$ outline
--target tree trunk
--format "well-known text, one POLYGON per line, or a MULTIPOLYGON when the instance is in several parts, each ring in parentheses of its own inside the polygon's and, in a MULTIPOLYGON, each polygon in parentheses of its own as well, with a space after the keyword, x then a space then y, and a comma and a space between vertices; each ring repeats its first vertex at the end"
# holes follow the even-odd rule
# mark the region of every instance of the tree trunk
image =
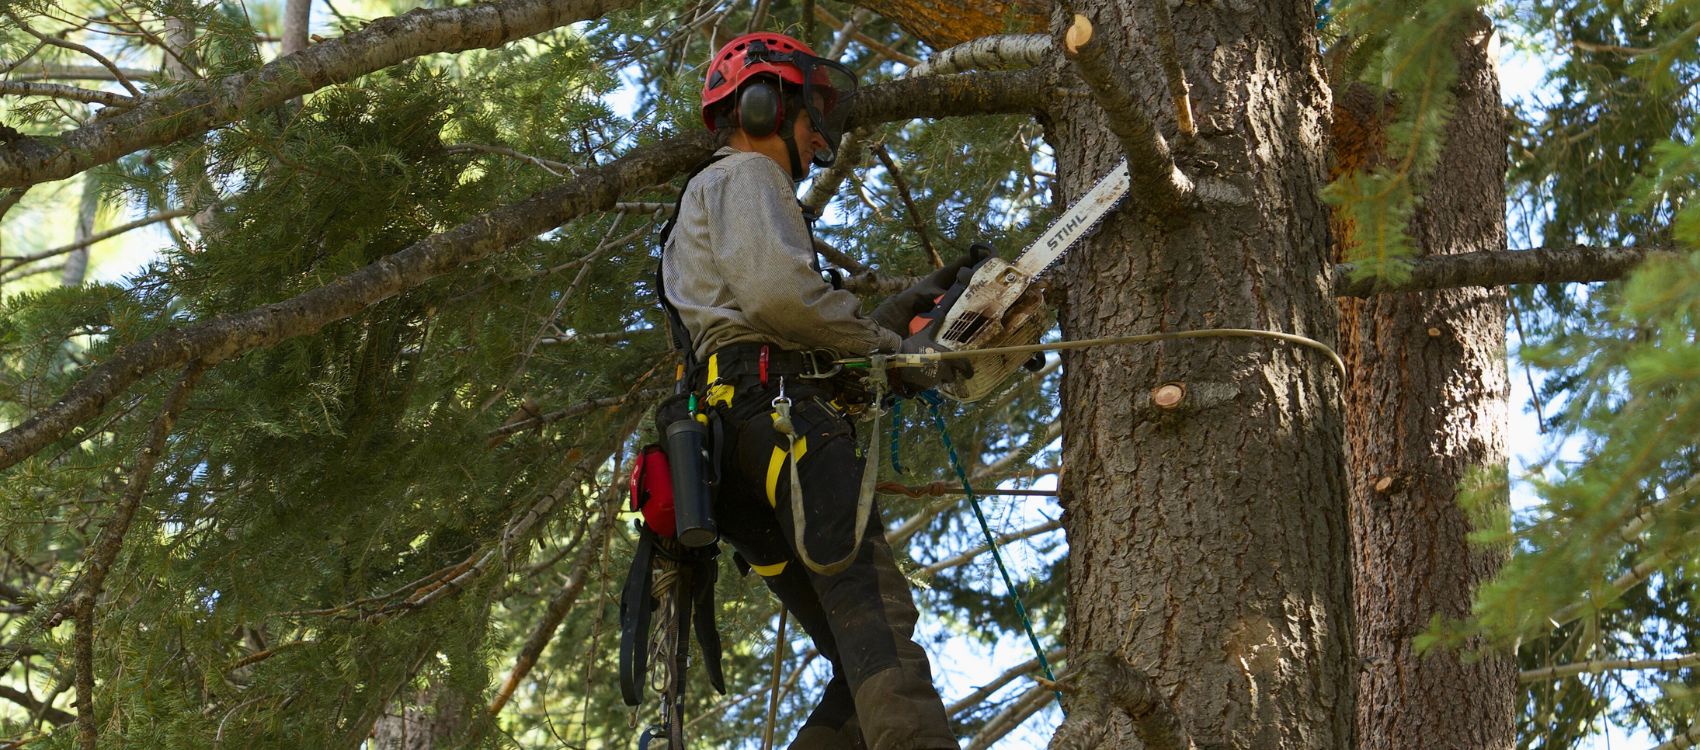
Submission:
POLYGON ((410 700, 396 700, 374 724, 371 747, 375 750, 444 750, 452 746, 450 741, 460 734, 465 724, 464 702, 457 693, 440 685, 434 684, 409 696, 410 700))
MULTIPOLYGON (((1094 652, 1115 654, 1152 679, 1157 714, 1170 705, 1196 748, 1345 748, 1351 746, 1353 674, 1346 490, 1343 474, 1341 378, 1327 358, 1312 350, 1268 340, 1210 339, 1086 351, 1066 357, 1062 392, 1066 430, 1063 499, 1071 555, 1067 647, 1073 665, 1094 652), (1160 409, 1149 394, 1168 382, 1185 387, 1180 403, 1160 409)), ((1138 194, 1070 257, 1060 273, 1067 296, 1060 309, 1067 339, 1219 327, 1262 328, 1334 342, 1338 314, 1329 282, 1328 213, 1318 197, 1327 175, 1330 97, 1316 52, 1315 17, 1310 0, 1244 0, 1222 3, 1184 3, 1173 9, 1173 26, 1198 128, 1197 143, 1175 142, 1176 161, 1195 178, 1206 175, 1236 186, 1247 200, 1143 219, 1138 194)), ((1075 6, 1094 21, 1110 55, 1127 71, 1134 98, 1172 139, 1177 117, 1152 43, 1158 34, 1149 2, 1099 0, 1075 6)), ((1079 96, 1058 113, 1053 128, 1063 201, 1079 195, 1122 156, 1093 101, 1079 96)), ((1090 691, 1075 692, 1052 747, 1185 747, 1151 738, 1173 734, 1143 727, 1137 740, 1126 700, 1107 716, 1083 709, 1090 691)))
MULTIPOLYGON (((94 233, 100 205, 100 189, 91 173, 83 176, 83 191, 80 198, 78 213, 73 239, 73 243, 85 243, 94 233)), ((90 247, 85 244, 68 254, 61 275, 62 286, 73 287, 81 286, 86 276, 89 259, 90 247)))
MULTIPOLYGON (((1355 606, 1359 659, 1357 728, 1360 748, 1371 750, 1442 747, 1462 750, 1511 748, 1515 746, 1516 664, 1512 654, 1416 653, 1412 641, 1433 619, 1467 617, 1475 587, 1499 571, 1510 550, 1469 544, 1470 521, 1456 501, 1461 484, 1478 469, 1503 470, 1507 460, 1503 427, 1507 406, 1504 289, 1474 287, 1342 301, 1342 348, 1353 373, 1347 392, 1347 427, 1355 574, 1355 606)), ((1496 67, 1489 48, 1491 25, 1482 17, 1467 39, 1460 40, 1456 108, 1447 129, 1444 149, 1410 227, 1417 246, 1428 256, 1506 249, 1503 211, 1506 139, 1496 67)), ((1342 97, 1340 119, 1375 123, 1381 114, 1380 95, 1361 95, 1342 97)))

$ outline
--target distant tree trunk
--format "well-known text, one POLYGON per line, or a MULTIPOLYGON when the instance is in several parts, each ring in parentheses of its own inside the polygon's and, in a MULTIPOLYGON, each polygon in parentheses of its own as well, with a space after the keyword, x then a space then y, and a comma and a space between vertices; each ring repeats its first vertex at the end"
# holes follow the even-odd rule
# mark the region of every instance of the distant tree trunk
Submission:
MULTIPOLYGON (((85 243, 94 232, 100 205, 100 191, 91 171, 83 176, 83 190, 80 200, 73 240, 74 243, 85 243)), ((85 244, 68 254, 62 271, 61 282, 63 286, 70 287, 80 286, 86 277, 90 248, 85 244)))
MULTIPOLYGON (((1342 350, 1352 369, 1347 393, 1347 430, 1355 573, 1355 606, 1359 657, 1357 730, 1363 750, 1496 749, 1515 747, 1516 666, 1513 654, 1416 653, 1412 641, 1435 617, 1460 618, 1469 615, 1474 588, 1499 571, 1509 552, 1469 544, 1470 521, 1456 501, 1461 484, 1473 471, 1504 468, 1507 458, 1503 426, 1508 414, 1505 331, 1506 297, 1503 289, 1466 288, 1342 301, 1342 350)), ((1410 230, 1422 252, 1429 255, 1505 250, 1506 135, 1488 19, 1482 17, 1467 39, 1460 40, 1456 106, 1439 164, 1430 177, 1410 230)), ((1374 133, 1383 112, 1381 94, 1361 87, 1341 99, 1336 120, 1365 123, 1363 132, 1374 133)), ((1343 163, 1360 157, 1342 143, 1343 163)))
POLYGON ((311 11, 311 0, 286 0, 281 42, 281 54, 287 55, 305 48, 308 41, 308 33, 311 11))
MULTIPOLYGON (((1149 676, 1199 750, 1348 748, 1352 741, 1351 601, 1340 375, 1319 352, 1270 340, 1212 339, 1083 351, 1064 359, 1064 520, 1071 553, 1067 645, 1072 664, 1092 652, 1110 652, 1149 676), (1169 382, 1185 387, 1180 403, 1160 409, 1149 394, 1169 382)), ((1173 8, 1173 25, 1200 135, 1194 145, 1175 139, 1176 114, 1151 40, 1158 37, 1149 2, 1097 0, 1076 7, 1097 21, 1109 53, 1130 72, 1133 96, 1173 140, 1181 168, 1237 186, 1247 200, 1171 215, 1165 225, 1141 216, 1139 194, 1070 256, 1060 273, 1066 292, 1060 319, 1067 339, 1219 327, 1261 328, 1335 341, 1338 312, 1329 285, 1328 213, 1318 197, 1327 177, 1330 96, 1318 58, 1313 6, 1309 0, 1185 3, 1173 8)), ((1078 96, 1052 123, 1063 202, 1078 196, 1122 156, 1091 99, 1078 96)), ((1052 747, 1143 747, 1125 710, 1102 718, 1071 710, 1052 747)))
POLYGON ((464 725, 465 715, 463 701, 455 691, 435 685, 408 696, 408 700, 399 700, 392 704, 374 725, 372 746, 374 750, 446 750, 453 746, 450 741, 460 735, 464 725))

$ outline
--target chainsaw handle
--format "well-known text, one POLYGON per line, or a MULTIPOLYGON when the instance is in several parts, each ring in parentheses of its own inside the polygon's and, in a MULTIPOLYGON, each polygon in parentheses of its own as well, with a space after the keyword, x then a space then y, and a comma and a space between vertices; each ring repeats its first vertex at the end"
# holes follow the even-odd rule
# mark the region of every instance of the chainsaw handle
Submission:
POLYGON ((914 336, 943 318, 950 308, 964 294, 977 269, 996 254, 988 246, 977 243, 971 246, 967 254, 969 262, 958 271, 955 279, 945 293, 935 298, 932 309, 914 316, 910 321, 909 334, 914 336))

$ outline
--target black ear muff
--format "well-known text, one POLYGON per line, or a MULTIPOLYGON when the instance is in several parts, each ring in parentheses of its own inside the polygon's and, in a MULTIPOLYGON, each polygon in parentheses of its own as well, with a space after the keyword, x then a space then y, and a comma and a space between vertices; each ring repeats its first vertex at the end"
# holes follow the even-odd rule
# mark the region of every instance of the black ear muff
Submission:
POLYGON ((777 87, 765 82, 756 82, 747 86, 740 92, 738 102, 738 116, 740 127, 751 137, 765 137, 777 131, 783 115, 781 97, 777 87))

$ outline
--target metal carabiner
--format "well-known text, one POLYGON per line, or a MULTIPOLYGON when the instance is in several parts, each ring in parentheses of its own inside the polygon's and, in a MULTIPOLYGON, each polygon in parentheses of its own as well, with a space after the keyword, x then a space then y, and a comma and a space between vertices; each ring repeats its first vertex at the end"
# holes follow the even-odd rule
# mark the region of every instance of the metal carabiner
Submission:
MULTIPOLYGON (((800 377, 811 379, 825 379, 833 377, 841 372, 843 365, 837 362, 836 358, 828 359, 832 364, 832 368, 822 373, 820 362, 817 356, 822 350, 806 350, 800 353, 808 360, 809 372, 801 373, 800 377)), ((826 353, 831 356, 831 352, 826 353)))
POLYGON ((774 429, 782 435, 792 436, 796 433, 791 417, 792 400, 785 395, 784 379, 782 375, 779 380, 779 393, 771 402, 775 414, 774 419, 774 429))

